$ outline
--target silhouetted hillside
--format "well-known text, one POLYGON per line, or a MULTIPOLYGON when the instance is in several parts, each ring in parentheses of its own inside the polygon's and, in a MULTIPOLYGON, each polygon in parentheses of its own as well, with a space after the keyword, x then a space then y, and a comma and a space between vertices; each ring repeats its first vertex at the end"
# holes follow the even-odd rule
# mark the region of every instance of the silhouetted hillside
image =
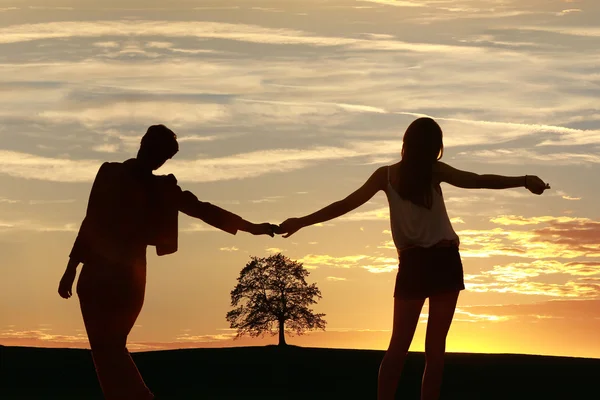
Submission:
MULTIPOLYGON (((344 350, 291 347, 283 351, 275 346, 261 347, 161 351, 133 354, 148 386, 158 395, 158 400, 186 399, 375 399, 378 367, 384 353, 380 351, 344 350)), ((596 379, 600 374, 600 360, 516 355, 448 354, 442 399, 468 400, 473 399, 553 399, 600 398, 596 379)), ((4 400, 27 399, 102 399, 96 379, 90 353, 85 350, 0 347, 0 398, 4 400)), ((423 353, 410 353, 399 392, 404 400, 417 400, 424 359, 423 353)))

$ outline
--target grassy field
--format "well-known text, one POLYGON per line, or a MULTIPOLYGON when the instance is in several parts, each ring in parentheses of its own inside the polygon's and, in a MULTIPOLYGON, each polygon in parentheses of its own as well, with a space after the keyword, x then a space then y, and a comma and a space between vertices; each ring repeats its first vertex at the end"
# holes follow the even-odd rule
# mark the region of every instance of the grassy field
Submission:
MULTIPOLYGON (((157 395, 158 400, 186 399, 375 399, 378 367, 384 353, 380 351, 342 350, 290 347, 284 350, 269 346, 261 347, 160 351, 134 354, 134 358, 148 385, 157 395)), ((600 360, 590 359, 511 355, 464 354, 448 354, 442 399, 468 400, 473 399, 557 399, 600 398, 600 360)), ((85 350, 12 347, 0 347, 0 400, 43 399, 102 399, 89 351, 85 350)), ((410 353, 400 385, 397 399, 418 400, 420 379, 424 365, 423 353, 410 353)))

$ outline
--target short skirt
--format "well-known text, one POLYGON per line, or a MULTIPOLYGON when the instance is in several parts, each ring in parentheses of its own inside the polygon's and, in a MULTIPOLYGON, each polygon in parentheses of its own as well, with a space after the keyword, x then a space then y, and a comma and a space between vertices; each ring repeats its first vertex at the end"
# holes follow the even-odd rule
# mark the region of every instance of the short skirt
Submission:
POLYGON ((427 248, 421 247, 414 247, 403 250, 399 253, 399 268, 396 279, 394 297, 404 299, 421 299, 440 294, 465 290, 463 268, 458 247, 452 244, 451 246, 436 246, 427 248))

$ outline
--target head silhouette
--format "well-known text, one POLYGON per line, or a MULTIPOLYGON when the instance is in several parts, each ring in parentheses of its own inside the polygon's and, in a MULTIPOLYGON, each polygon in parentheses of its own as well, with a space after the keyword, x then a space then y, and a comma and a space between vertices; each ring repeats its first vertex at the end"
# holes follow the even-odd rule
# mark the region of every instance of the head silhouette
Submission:
POLYGON ((410 124, 405 133, 403 139, 402 156, 402 160, 412 164, 432 164, 443 157, 443 134, 439 125, 433 119, 426 117, 416 119, 410 124))
POLYGON ((430 208, 432 203, 432 173, 434 163, 442 157, 443 153, 443 134, 439 125, 433 119, 426 117, 416 119, 411 123, 404 134, 402 152, 402 159, 400 165, 399 181, 397 190, 402 198, 409 200, 415 204, 430 208))
POLYGON ((179 148, 176 134, 165 126, 161 124, 162 125, 153 125, 149 127, 146 133, 142 138, 140 148, 138 152, 137 159, 152 170, 155 170, 161 167, 166 161, 174 156, 178 152, 179 148))

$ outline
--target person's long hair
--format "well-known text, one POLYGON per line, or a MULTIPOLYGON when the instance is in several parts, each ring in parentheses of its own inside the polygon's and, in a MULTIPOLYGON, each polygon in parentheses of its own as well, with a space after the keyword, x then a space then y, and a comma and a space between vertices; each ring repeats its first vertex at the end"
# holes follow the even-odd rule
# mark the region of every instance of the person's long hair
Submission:
POLYGON ((432 190, 434 190, 432 179, 433 167, 436 161, 442 158, 443 152, 443 134, 439 125, 431 118, 424 117, 417 119, 410 124, 403 137, 402 158, 400 163, 398 184, 396 189, 400 197, 417 205, 430 209, 432 205, 432 190))

